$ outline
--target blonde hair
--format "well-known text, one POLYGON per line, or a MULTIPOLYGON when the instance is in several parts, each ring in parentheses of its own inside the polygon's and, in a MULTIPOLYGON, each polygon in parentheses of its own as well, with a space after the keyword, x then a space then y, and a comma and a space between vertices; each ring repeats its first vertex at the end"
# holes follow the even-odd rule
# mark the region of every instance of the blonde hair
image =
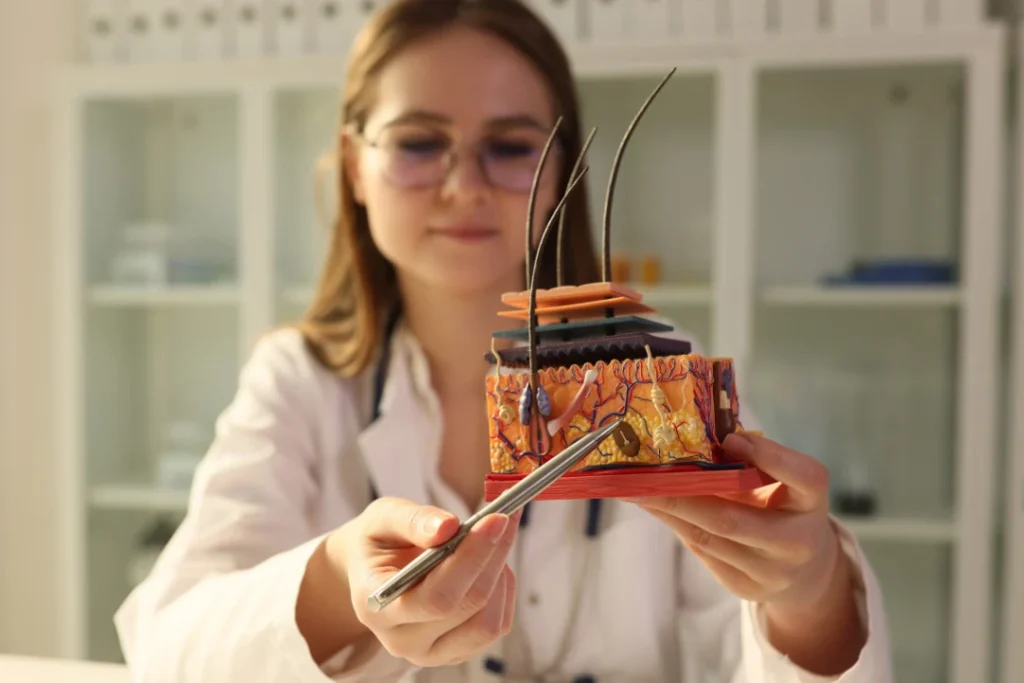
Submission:
MULTIPOLYGON (((298 325, 309 349, 320 363, 342 377, 360 374, 374 359, 382 343, 383 324, 388 311, 399 302, 394 267, 378 249, 371 236, 365 209, 356 202, 344 168, 342 133, 349 126, 361 131, 372 105, 373 82, 383 67, 406 46, 428 35, 457 26, 466 26, 498 36, 525 56, 545 78, 553 96, 558 116, 562 117, 559 140, 567 159, 576 159, 582 147, 578 99, 569 62, 559 42, 542 20, 519 0, 396 0, 374 15, 361 32, 350 55, 344 85, 341 118, 331 166, 337 189, 338 208, 333 220, 326 263, 319 278, 313 301, 298 325)), ((566 204, 562 284, 582 284, 600 279, 591 234, 587 194, 582 184, 572 192, 566 204)), ((546 248, 537 271, 537 288, 556 286, 557 251, 546 248)), ((564 167, 559 187, 566 188, 571 170, 564 167)), ((545 226, 534 226, 535 235, 545 226)))

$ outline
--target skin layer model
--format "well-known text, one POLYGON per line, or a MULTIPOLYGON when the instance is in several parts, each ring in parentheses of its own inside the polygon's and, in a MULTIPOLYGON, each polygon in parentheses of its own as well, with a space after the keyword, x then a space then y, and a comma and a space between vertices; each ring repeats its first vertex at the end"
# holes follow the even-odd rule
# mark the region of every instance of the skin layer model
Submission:
POLYGON ((710 358, 691 353, 690 342, 657 334, 673 328, 647 316, 655 312, 635 289, 610 281, 609 218, 615 179, 623 149, 637 122, 672 73, 667 75, 645 102, 631 124, 615 157, 605 210, 603 238, 603 282, 563 285, 562 234, 566 199, 588 170, 581 164, 594 134, 589 135, 569 176, 568 187, 550 217, 533 254, 533 215, 540 175, 561 121, 556 123, 541 154, 530 197, 526 235, 526 291, 504 293, 498 316, 526 321, 525 327, 496 331, 488 360, 497 367, 486 379, 486 404, 489 421, 490 469, 485 485, 485 498, 492 500, 580 437, 622 416, 625 422, 594 451, 541 493, 538 498, 590 498, 731 493, 754 488, 772 482, 754 467, 727 459, 721 445, 727 435, 742 428, 732 359, 710 358), (541 254, 557 218, 557 287, 537 290, 536 274, 541 254), (497 339, 516 341, 498 352, 497 339))

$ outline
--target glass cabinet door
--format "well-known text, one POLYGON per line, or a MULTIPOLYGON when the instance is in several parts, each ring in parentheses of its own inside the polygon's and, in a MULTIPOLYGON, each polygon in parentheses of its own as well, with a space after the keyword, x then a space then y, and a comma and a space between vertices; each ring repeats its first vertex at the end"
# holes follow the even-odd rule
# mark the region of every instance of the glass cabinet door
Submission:
POLYGON ((335 221, 338 203, 337 131, 340 118, 340 85, 336 88, 288 89, 274 94, 274 145, 275 261, 278 300, 275 315, 279 322, 293 322, 299 319, 309 304, 323 267, 335 221))
POLYGON ((193 470, 212 440, 215 419, 232 397, 238 374, 238 169, 237 100, 230 96, 191 96, 179 98, 99 98, 86 101, 79 110, 81 150, 81 280, 83 401, 80 408, 84 442, 81 452, 87 512, 82 523, 86 527, 84 592, 86 603, 86 653, 90 658, 117 661, 121 656, 111 618, 184 512, 193 470))
POLYGON ((964 69, 953 65, 899 68, 818 69, 761 72, 758 82, 758 176, 755 242, 756 277, 751 399, 769 437, 822 460, 831 470, 831 508, 856 534, 881 582, 891 628, 896 679, 902 683, 948 681, 956 648, 969 640, 953 601, 966 582, 988 578, 966 575, 956 551, 966 529, 957 515, 965 501, 962 480, 972 458, 991 459, 992 453, 964 452, 958 439, 967 416, 961 398, 964 361, 982 373, 990 371, 962 356, 965 330, 962 307, 971 295, 964 273, 963 184, 964 69))

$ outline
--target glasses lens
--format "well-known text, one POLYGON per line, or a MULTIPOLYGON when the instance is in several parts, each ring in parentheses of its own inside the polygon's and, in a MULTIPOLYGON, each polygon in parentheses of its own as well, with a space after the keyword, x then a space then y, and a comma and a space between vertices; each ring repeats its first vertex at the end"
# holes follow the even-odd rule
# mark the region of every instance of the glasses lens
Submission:
MULTIPOLYGON (((533 131, 511 133, 497 139, 487 141, 483 144, 481 157, 489 180, 495 185, 509 190, 523 192, 530 190, 547 140, 546 135, 533 131)), ((546 162, 541 182, 546 182, 554 173, 552 162, 558 147, 553 147, 546 162)))
MULTIPOLYGON (((383 154, 383 171, 391 183, 404 188, 421 188, 443 184, 448 171, 452 140, 442 132, 418 126, 394 126, 385 130, 375 145, 383 154)), ((495 137, 481 141, 479 159, 486 177, 493 186, 517 192, 529 192, 547 140, 546 134, 534 130, 506 131, 495 137)), ((549 156, 541 182, 547 182, 554 174, 552 162, 558 151, 557 144, 549 156)))
POLYGON ((443 179, 446 170, 448 153, 451 146, 450 140, 442 134, 428 129, 408 127, 397 127, 387 130, 381 137, 377 144, 384 153, 384 171, 390 181, 402 187, 424 187, 436 184, 443 179))

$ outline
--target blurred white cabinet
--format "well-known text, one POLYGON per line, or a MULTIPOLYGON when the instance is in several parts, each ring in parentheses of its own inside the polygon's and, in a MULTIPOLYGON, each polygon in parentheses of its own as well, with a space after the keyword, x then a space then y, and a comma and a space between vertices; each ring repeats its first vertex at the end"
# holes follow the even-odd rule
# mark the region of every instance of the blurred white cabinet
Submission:
MULTIPOLYGON (((843 37, 812 21, 793 40, 777 35, 722 44, 679 38, 644 47, 616 41, 589 43, 568 27, 586 128, 597 125, 588 189, 595 236, 599 236, 607 178, 620 136, 644 98, 671 67, 680 69, 649 110, 626 151, 615 196, 611 248, 616 272, 645 292, 648 301, 698 336, 710 352, 737 358, 740 390, 755 407, 769 435, 826 461, 834 475, 833 505, 864 543, 885 589, 900 683, 989 681, 994 612, 988 577, 997 551, 990 531, 995 520, 1001 273, 1004 32, 992 24, 898 35, 877 27, 843 37), (951 276, 918 283, 836 282, 836 278, 858 264, 922 259, 951 276)), ((214 421, 234 393, 238 369, 261 332, 302 315, 321 267, 335 202, 333 149, 342 58, 293 56, 252 65, 240 60, 205 65, 83 66, 71 70, 63 84, 55 167, 60 194, 59 364, 65 385, 59 419, 66 475, 66 588, 72 656, 119 659, 111 618, 157 532, 187 509, 187 488, 171 485, 212 435, 214 421)), ((763 26, 719 1, 707 27, 763 26)), ((583 4, 550 1, 548 19, 568 21, 583 4)), ((297 3, 311 12, 325 3, 297 3)))
POLYGON ((994 566, 998 448, 1002 280, 1004 104, 1000 47, 979 49, 955 63, 930 63, 869 68, 818 67, 796 71, 781 66, 759 69, 755 192, 750 242, 754 247, 747 385, 769 435, 824 460, 832 472, 832 510, 864 528, 860 536, 886 591, 898 681, 989 680, 993 609, 990 574, 994 566))
POLYGON ((1009 308, 1009 366, 1007 374, 1007 408, 1002 415, 1007 426, 1007 456, 1002 500, 1005 519, 1002 534, 1004 544, 1002 572, 1001 653, 999 683, 1016 683, 1024 678, 1024 594, 1024 167, 1021 154, 1024 150, 1024 117, 1020 108, 1024 103, 1024 73, 1020 72, 1024 61, 1019 61, 1017 67, 1017 116, 1014 122, 1016 137, 1012 152, 1011 175, 1013 179, 1014 218, 1012 246, 1009 261, 1013 290, 1012 304, 1009 308))
POLYGON ((239 92, 163 94, 153 97, 83 91, 71 95, 60 115, 62 139, 59 168, 64 201, 59 235, 62 287, 60 361, 65 379, 63 421, 69 480, 68 501, 72 506, 71 563, 79 574, 74 611, 84 632, 91 634, 90 655, 117 652, 109 614, 124 596, 131 557, 150 520, 133 507, 115 501, 134 497, 146 511, 166 498, 187 496, 187 472, 210 444, 214 419, 233 393, 244 343, 240 236, 243 154, 238 134, 243 107, 239 92))

